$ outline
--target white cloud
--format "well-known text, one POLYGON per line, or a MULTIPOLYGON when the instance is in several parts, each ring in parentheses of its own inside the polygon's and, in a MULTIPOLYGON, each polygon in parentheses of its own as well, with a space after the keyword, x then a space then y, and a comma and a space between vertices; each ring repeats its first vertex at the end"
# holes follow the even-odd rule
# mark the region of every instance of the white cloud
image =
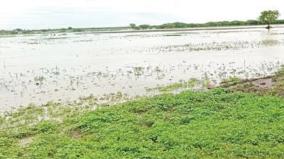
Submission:
POLYGON ((251 19, 256 19, 260 11, 268 9, 277 9, 284 15, 284 4, 283 0, 1 0, 0 11, 0 28, 14 28, 18 27, 31 28, 56 27, 75 26, 89 26, 126 25, 131 22, 140 23, 161 23, 173 21, 196 22, 202 22, 220 20, 251 19))

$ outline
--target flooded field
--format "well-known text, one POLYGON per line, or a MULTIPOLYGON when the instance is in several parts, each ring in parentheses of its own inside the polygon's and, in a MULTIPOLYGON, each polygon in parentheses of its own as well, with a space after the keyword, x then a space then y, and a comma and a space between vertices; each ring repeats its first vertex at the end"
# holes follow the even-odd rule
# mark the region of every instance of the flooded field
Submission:
POLYGON ((176 83, 182 83, 192 80, 209 81, 216 86, 221 80, 233 77, 247 78, 260 77, 272 74, 284 64, 284 29, 279 28, 269 31, 263 29, 234 30, 216 31, 162 32, 140 33, 117 33, 113 34, 87 33, 38 34, 34 35, 0 36, 0 107, 2 112, 11 110, 22 105, 27 105, 31 103, 42 104, 52 101, 66 102, 75 100, 81 97, 87 97, 91 95, 103 100, 109 95, 122 97, 127 96, 131 97, 158 93, 154 88, 176 83))

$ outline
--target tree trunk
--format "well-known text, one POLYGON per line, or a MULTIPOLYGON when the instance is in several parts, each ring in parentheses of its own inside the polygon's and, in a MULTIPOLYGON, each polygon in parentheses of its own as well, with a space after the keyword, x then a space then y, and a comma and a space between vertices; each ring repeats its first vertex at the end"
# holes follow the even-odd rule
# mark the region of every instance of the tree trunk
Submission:
POLYGON ((271 29, 271 25, 269 23, 267 27, 265 28, 269 30, 271 29))

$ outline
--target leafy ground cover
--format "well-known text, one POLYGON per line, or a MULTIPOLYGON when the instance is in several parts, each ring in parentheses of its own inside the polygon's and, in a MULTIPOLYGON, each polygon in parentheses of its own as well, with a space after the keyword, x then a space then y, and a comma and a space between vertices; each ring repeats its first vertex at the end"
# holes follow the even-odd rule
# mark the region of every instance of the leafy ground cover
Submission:
POLYGON ((187 91, 177 94, 165 93, 172 88, 181 87, 175 86, 164 87, 167 91, 161 95, 153 97, 145 97, 131 101, 111 106, 106 105, 96 106, 96 100, 91 97, 83 101, 67 105, 55 103, 50 103, 40 107, 31 105, 0 117, 0 158, 66 158, 70 159, 81 158, 121 158, 162 159, 167 158, 171 159, 180 158, 284 158, 284 102, 283 95, 284 71, 280 70, 275 76, 258 79, 244 80, 233 78, 223 82, 221 88, 216 88, 206 91, 187 91))

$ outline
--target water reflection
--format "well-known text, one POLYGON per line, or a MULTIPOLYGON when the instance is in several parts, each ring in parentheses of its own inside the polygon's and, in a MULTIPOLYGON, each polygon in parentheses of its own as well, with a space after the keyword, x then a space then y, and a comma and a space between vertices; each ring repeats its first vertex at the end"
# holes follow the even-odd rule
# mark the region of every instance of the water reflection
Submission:
POLYGON ((284 29, 278 29, 268 33, 266 30, 260 29, 256 30, 206 31, 166 33, 143 33, 101 34, 87 33, 41 34, 25 36, 0 37, 0 103, 2 111, 10 109, 14 106, 26 105, 32 102, 39 104, 45 103, 51 100, 58 101, 70 101, 91 95, 107 100, 108 94, 115 94, 111 97, 124 96, 130 96, 143 95, 156 92, 150 92, 146 90, 177 82, 184 82, 192 79, 212 81, 216 86, 221 80, 234 76, 244 78, 258 77, 271 74, 280 68, 284 61, 283 48, 284 38, 284 29))
POLYGON ((278 37, 280 36, 277 36, 277 32, 273 31, 274 30, 269 30, 268 32, 263 34, 263 38, 261 42, 262 45, 267 46, 275 46, 283 44, 284 41, 280 41, 282 40, 278 37))

